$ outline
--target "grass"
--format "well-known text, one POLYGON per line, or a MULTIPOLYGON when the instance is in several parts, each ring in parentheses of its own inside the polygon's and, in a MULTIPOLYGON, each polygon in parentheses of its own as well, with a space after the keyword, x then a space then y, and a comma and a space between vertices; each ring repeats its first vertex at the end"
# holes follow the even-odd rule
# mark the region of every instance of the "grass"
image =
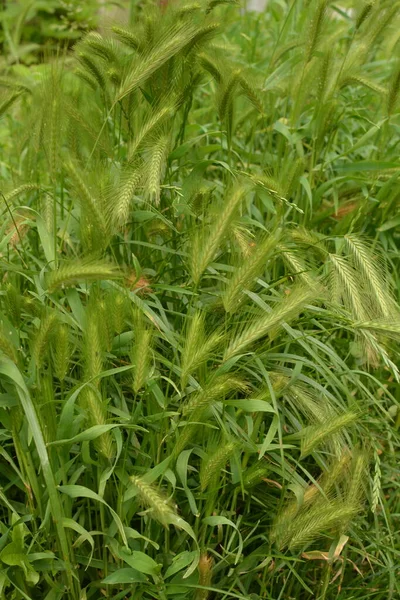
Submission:
POLYGON ((10 50, 0 77, 2 169, 0 384, 1 459, 0 494, 0 596, 9 599, 230 599, 320 599, 395 598, 398 594, 398 490, 399 415, 398 196, 399 67, 394 58, 399 41, 400 2, 296 2, 271 1, 265 14, 243 13, 235 4, 131 5, 131 30, 125 22, 80 38, 74 48, 30 66, 18 63, 10 50), (354 8, 352 17, 341 8, 354 8))

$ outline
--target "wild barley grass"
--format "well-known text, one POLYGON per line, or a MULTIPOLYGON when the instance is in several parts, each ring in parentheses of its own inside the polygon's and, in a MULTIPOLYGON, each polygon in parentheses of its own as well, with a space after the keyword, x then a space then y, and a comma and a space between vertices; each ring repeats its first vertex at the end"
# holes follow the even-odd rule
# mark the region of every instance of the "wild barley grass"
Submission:
POLYGON ((399 317, 398 184, 398 86, 399 2, 300 0, 293 2, 270 2, 264 14, 255 15, 227 2, 153 6, 130 2, 130 20, 81 35, 74 46, 37 64, 38 51, 24 45, 32 12, 45 19, 35 3, 17 19, 4 10, 4 61, 0 68, 3 216, 0 260, 3 272, 0 293, 0 514, 0 596, 9 599, 153 598, 158 599, 253 598, 388 599, 398 597, 396 516, 399 512, 396 478, 399 442, 398 361, 399 317))

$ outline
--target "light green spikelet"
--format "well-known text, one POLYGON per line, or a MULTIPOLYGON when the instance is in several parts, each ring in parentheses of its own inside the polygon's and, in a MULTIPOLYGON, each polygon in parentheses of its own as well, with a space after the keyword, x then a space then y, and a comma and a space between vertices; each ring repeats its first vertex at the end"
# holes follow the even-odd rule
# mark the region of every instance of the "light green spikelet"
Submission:
POLYGON ((395 111, 400 97, 400 61, 398 61, 393 72, 390 82, 388 94, 387 99, 387 112, 390 117, 395 111))
POLYGON ((19 326, 21 317, 21 313, 22 299, 21 295, 18 289, 11 283, 7 283, 5 288, 4 303, 6 312, 11 321, 15 326, 19 326))
POLYGON ((224 359, 226 361, 232 357, 242 352, 258 340, 277 328, 284 322, 288 322, 296 318, 306 305, 318 298, 318 288, 301 285, 291 290, 289 294, 272 308, 270 312, 262 314, 243 326, 232 338, 225 352, 224 359))
POLYGON ((241 74, 239 77, 239 83, 242 90, 244 94, 249 100, 260 114, 264 114, 264 110, 261 98, 256 87, 249 82, 250 81, 241 74))
MULTIPOLYGON (((90 380, 99 376, 103 370, 105 341, 101 334, 101 326, 99 322, 99 316, 98 312, 91 303, 87 312, 84 334, 84 349, 85 375, 87 380, 90 380)), ((94 380, 93 384, 98 386, 98 380, 94 380)))
POLYGON ((350 412, 343 413, 344 414, 332 417, 322 424, 308 427, 302 431, 301 450, 301 456, 304 457, 315 451, 313 450, 322 443, 327 441, 331 436, 352 424, 357 420, 358 416, 356 413, 350 412))
POLYGON ((125 323, 128 313, 130 306, 129 301, 127 296, 121 292, 117 291, 117 292, 113 294, 109 294, 108 299, 108 305, 111 309, 111 314, 113 319, 113 323, 114 329, 117 334, 121 334, 125 327, 125 323))
POLYGON ((118 58, 115 46, 115 42, 111 39, 104 38, 102 35, 94 31, 92 31, 84 38, 82 46, 88 46, 92 52, 105 61, 113 62, 117 62, 118 58))
POLYGON ((167 31, 157 45, 149 52, 144 55, 129 71, 119 90, 115 101, 120 101, 133 92, 141 85, 169 60, 183 50, 196 37, 197 29, 194 25, 182 24, 171 28, 171 30, 167 31))
POLYGON ((233 275, 228 282, 227 286, 223 294, 222 299, 226 312, 233 313, 239 308, 244 299, 243 294, 245 290, 249 290, 253 287, 255 278, 260 275, 266 262, 276 248, 279 238, 278 234, 267 234, 263 239, 255 242, 255 248, 246 259, 242 260, 240 266, 236 267, 233 275))
POLYGON ((15 363, 18 361, 17 349, 12 342, 10 334, 5 330, 3 325, 0 329, 0 351, 2 352, 15 363))
POLYGON ((367 0, 361 8, 357 16, 356 22, 355 26, 358 30, 364 22, 371 16, 373 7, 376 3, 376 0, 367 0))
POLYGON ((154 132, 162 126, 165 122, 173 117, 175 106, 173 103, 161 107, 150 115, 145 122, 140 130, 136 134, 128 149, 128 156, 131 161, 136 153, 154 132))
POLYGON ((233 393, 238 391, 242 393, 247 391, 247 385, 240 379, 229 374, 225 374, 214 378, 201 390, 192 395, 182 408, 182 414, 187 420, 182 428, 180 428, 180 432, 171 455, 175 458, 180 454, 193 439, 202 424, 208 420, 208 410, 212 407, 215 402, 221 401, 233 393))
POLYGON ((221 88, 218 104, 219 115, 222 122, 225 120, 234 95, 234 93, 241 79, 241 74, 240 70, 235 70, 227 80, 221 88))
POLYGON ((257 462, 253 465, 245 470, 243 477, 243 485, 245 489, 250 488, 255 486, 262 482, 264 478, 266 478, 270 470, 268 463, 264 460, 257 462))
POLYGON ((364 487, 368 477, 368 459, 366 451, 356 450, 355 449, 351 466, 350 476, 348 480, 348 486, 346 490, 346 502, 355 506, 355 508, 359 508, 364 492, 364 487))
MULTIPOLYGON (((211 587, 212 581, 212 575, 213 559, 207 554, 205 553, 200 556, 198 567, 199 577, 199 585, 205 587, 203 588, 211 587)), ((198 589, 195 593, 195 600, 207 600, 210 596, 209 590, 205 589, 198 589)))
POLYGON ((396 339, 400 339, 400 318, 393 321, 392 319, 388 320, 385 319, 373 321, 356 321, 351 323, 351 326, 355 329, 370 331, 374 333, 396 339))
POLYGON ((143 477, 132 475, 130 479, 131 484, 136 488, 140 501, 147 510, 150 516, 160 523, 166 526, 173 520, 176 515, 175 511, 167 497, 157 488, 153 485, 148 483, 143 477))
POLYGON ((117 191, 116 198, 109 205, 109 219, 115 227, 120 228, 125 227, 128 221, 133 198, 135 191, 141 180, 142 176, 141 170, 136 165, 130 168, 126 168, 121 178, 117 191))
POLYGON ((108 297, 100 297, 97 302, 96 308, 98 315, 98 323, 100 334, 102 340, 103 346, 108 352, 111 351, 114 335, 114 322, 112 310, 112 306, 109 304, 108 297))
POLYGON ((145 195, 148 201, 149 202, 157 206, 160 204, 161 184, 164 174, 165 167, 169 149, 169 135, 163 134, 154 139, 149 150, 147 151, 144 164, 144 169, 146 173, 145 190, 145 195))
POLYGON ((96 281, 114 279, 120 277, 121 273, 115 266, 105 261, 79 260, 70 260, 63 263, 55 270, 50 272, 46 277, 47 290, 51 293, 60 288, 64 288, 73 285, 78 282, 96 281))
POLYGON ((373 299, 375 306, 376 315, 380 317, 387 318, 398 316, 399 313, 394 301, 389 292, 389 287, 384 275, 385 271, 385 266, 378 255, 374 254, 363 240, 354 235, 348 234, 345 238, 346 245, 353 258, 356 268, 365 282, 365 290, 373 299))
POLYGON ((316 0, 316 6, 313 14, 311 18, 309 28, 307 32, 306 43, 306 62, 308 63, 317 49, 321 38, 326 17, 327 5, 327 0, 316 0))
POLYGON ((328 263, 331 267, 329 280, 332 300, 337 303, 343 303, 345 308, 349 309, 356 320, 368 320, 368 314, 361 291, 357 272, 352 266, 347 259, 341 256, 330 254, 328 263))
POLYGON ((223 338, 222 332, 216 331, 206 338, 204 330, 205 317, 204 313, 196 312, 190 319, 184 346, 182 353, 181 364, 181 379, 182 387, 185 387, 189 375, 199 368, 202 364, 206 362, 223 338))
POLYGON ((152 342, 153 334, 152 330, 147 328, 142 324, 135 330, 135 339, 131 354, 131 359, 134 366, 133 387, 135 393, 138 393, 144 386, 148 377, 151 363, 152 349, 152 342))
MULTIPOLYGON (((86 412, 88 424, 91 427, 107 424, 107 412, 105 404, 102 400, 98 391, 90 387, 85 387, 80 394, 80 401, 86 412)), ((114 455, 113 441, 110 432, 108 431, 97 437, 94 443, 95 447, 107 460, 111 460, 114 455)))
POLYGON ((289 549, 294 550, 302 548, 321 535, 324 531, 331 530, 341 531, 344 525, 357 515, 359 508, 344 503, 340 501, 336 501, 328 503, 323 503, 319 506, 316 505, 315 510, 311 510, 295 519, 289 530, 291 534, 290 538, 283 546, 287 545, 289 549))
POLYGON ((234 217, 246 193, 246 189, 243 185, 236 188, 228 190, 225 198, 223 210, 215 217, 214 224, 207 230, 201 232, 196 235, 190 249, 190 268, 193 279, 196 285, 200 280, 202 275, 215 256, 228 231, 234 217))
POLYGON ((48 344, 55 325, 56 324, 57 316, 55 312, 49 312, 44 314, 41 320, 39 328, 34 338, 32 346, 32 354, 35 360, 36 366, 39 370, 43 365, 44 360, 47 354, 48 344))
POLYGON ((106 79, 105 74, 103 69, 89 53, 83 52, 79 52, 77 57, 79 61, 83 68, 88 71, 89 75, 96 81, 101 90, 106 91, 106 79))
POLYGON ((53 360, 54 372, 59 381, 64 381, 65 378, 69 370, 69 366, 71 355, 71 348, 69 340, 69 332, 67 324, 59 324, 55 329, 52 341, 53 353, 53 360))
POLYGON ((299 280, 306 285, 311 286, 315 284, 315 280, 310 274, 310 268, 300 256, 302 256, 299 252, 293 251, 289 248, 283 244, 279 244, 279 249, 281 253, 283 260, 290 269, 293 274, 299 280))
POLYGON ((136 35, 130 31, 124 28, 117 26, 112 26, 112 30, 120 41, 129 47, 136 50, 140 47, 141 43, 140 39, 136 35))
POLYGON ((241 379, 229 374, 225 374, 212 378, 211 380, 203 389, 193 394, 181 409, 184 416, 193 415, 197 415, 209 407, 215 402, 222 400, 227 396, 235 392, 243 393, 247 391, 247 384, 241 379))
POLYGON ((24 184, 20 186, 19 186, 11 191, 6 193, 5 196, 7 203, 9 203, 16 199, 22 195, 29 192, 39 190, 40 186, 36 184, 30 183, 26 184, 24 184))
POLYGON ((74 163, 71 160, 64 163, 64 167, 69 177, 78 196, 83 211, 90 215, 90 218, 94 226, 99 229, 100 233, 105 236, 107 232, 106 221, 102 212, 100 204, 97 198, 93 194, 86 181, 83 173, 78 169, 74 163))
POLYGON ((228 442, 214 452, 209 454, 202 460, 200 472, 200 482, 201 490, 204 492, 210 484, 214 482, 219 476, 221 471, 225 466, 227 462, 232 455, 235 449, 236 444, 232 442, 228 442))

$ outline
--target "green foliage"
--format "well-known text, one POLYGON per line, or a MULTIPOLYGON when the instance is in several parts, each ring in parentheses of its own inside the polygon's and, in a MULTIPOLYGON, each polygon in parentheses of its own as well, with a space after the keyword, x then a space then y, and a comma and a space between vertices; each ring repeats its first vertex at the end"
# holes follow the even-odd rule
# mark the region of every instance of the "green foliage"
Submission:
POLYGON ((270 1, 265 14, 254 15, 229 2, 130 4, 130 20, 92 32, 77 16, 72 29, 79 33, 75 47, 32 66, 20 65, 38 3, 29 4, 21 18, 8 7, 1 23, 9 25, 0 80, 2 171, 0 379, 1 465, 0 488, 0 597, 84 600, 99 597, 153 599, 270 598, 394 598, 399 594, 396 520, 399 509, 396 481, 399 446, 399 238, 398 86, 399 2, 270 1))

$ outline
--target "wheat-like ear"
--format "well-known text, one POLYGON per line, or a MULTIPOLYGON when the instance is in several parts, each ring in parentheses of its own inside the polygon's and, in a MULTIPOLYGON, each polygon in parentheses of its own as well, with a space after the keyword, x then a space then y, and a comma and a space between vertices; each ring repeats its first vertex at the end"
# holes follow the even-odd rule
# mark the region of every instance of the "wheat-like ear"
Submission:
POLYGON ((184 416, 194 415, 197 416, 203 412, 203 410, 209 407, 214 403, 223 399, 234 392, 239 392, 243 393, 247 391, 247 385, 242 379, 228 374, 223 374, 212 378, 203 389, 193 394, 181 409, 184 416))
POLYGON ((80 201, 81 205, 88 213, 95 226, 99 228, 100 232, 104 235, 106 232, 106 227, 105 220, 98 201, 93 195, 85 181, 83 175, 74 164, 71 160, 68 162, 64 163, 64 167, 71 181, 80 201))
POLYGON ((321 535, 324 531, 333 529, 341 531, 348 523, 352 519, 357 515, 360 507, 338 501, 332 501, 332 502, 315 505, 314 510, 311 510, 294 520, 292 526, 287 530, 290 537, 288 541, 283 543, 283 546, 288 545, 289 549, 294 550, 299 549, 308 544, 321 535))
POLYGON ((238 186, 237 190, 229 189, 225 197, 225 204, 223 210, 216 216, 214 224, 207 230, 197 234, 191 245, 190 254, 190 270, 195 284, 198 284, 204 271, 215 256, 221 243, 226 235, 239 207, 242 202, 246 192, 246 187, 242 186, 238 186))
POLYGON ((166 104, 153 111, 150 116, 146 119, 130 144, 128 150, 128 159, 132 160, 135 154, 155 131, 161 127, 165 122, 173 118, 176 107, 174 102, 171 101, 166 104))
POLYGON ((131 475, 130 480, 131 484, 138 494, 139 499, 146 509, 148 509, 148 514, 157 521, 166 526, 173 521, 176 514, 176 512, 167 497, 158 489, 154 485, 150 484, 142 477, 131 475))
POLYGON ((376 0, 367 0, 361 8, 358 13, 355 26, 356 29, 359 29, 365 21, 369 18, 372 13, 372 10, 375 4, 376 4, 376 0))
POLYGON ((170 140, 170 136, 166 133, 160 133, 158 136, 153 138, 150 142, 149 147, 144 158, 143 170, 146 175, 145 196, 148 202, 155 204, 157 207, 160 203, 161 183, 163 177, 169 150, 170 140))
POLYGON ((322 34, 326 18, 327 8, 328 3, 327 0, 315 0, 316 7, 310 21, 309 28, 306 34, 306 54, 305 58, 307 63, 310 61, 318 47, 322 34))
MULTIPOLYGON (((201 554, 198 566, 199 578, 199 585, 200 585, 206 588, 211 586, 212 580, 212 573, 213 561, 212 557, 207 554, 201 554)), ((195 600, 208 600, 210 594, 208 589, 198 589, 195 593, 195 600)))
POLYGON ((210 56, 210 54, 204 52, 198 55, 201 67, 206 71, 210 73, 217 83, 221 83, 223 76, 223 70, 221 66, 214 56, 210 56))
POLYGON ((80 68, 76 68, 74 71, 75 76, 76 76, 84 83, 88 85, 92 88, 93 92, 97 90, 98 86, 96 79, 88 72, 80 68))
POLYGON ((116 36, 122 43, 135 50, 139 50, 142 44, 140 39, 131 31, 121 27, 117 26, 113 26, 112 29, 116 36))
POLYGON ((145 384, 149 373, 152 351, 153 331, 145 325, 142 314, 138 313, 134 315, 134 344, 131 351, 131 361, 134 366, 133 381, 133 388, 135 393, 139 392, 145 384))
POLYGON ((183 389, 186 385, 188 376, 201 366, 205 362, 209 359, 210 355, 223 339, 223 334, 219 331, 215 331, 210 336, 206 337, 204 329, 205 319, 204 313, 197 312, 190 318, 184 346, 181 358, 181 381, 183 389))
POLYGON ((1 102, 0 103, 0 116, 2 116, 20 97, 26 92, 23 90, 17 90, 10 94, 1 102))
POLYGON ((222 299, 226 312, 231 313, 235 312, 245 300, 244 293, 247 290, 251 290, 254 284, 255 278, 261 275, 267 261, 275 250, 277 246, 279 238, 279 233, 275 232, 267 235, 253 243, 254 249, 242 262, 240 266, 236 268, 232 276, 229 280, 226 288, 222 295, 222 299))
POLYGON ((352 518, 359 512, 363 490, 363 482, 367 462, 365 453, 357 451, 352 456, 346 451, 338 461, 332 462, 319 481, 319 486, 311 485, 304 491, 303 503, 291 502, 277 516, 272 527, 271 536, 281 549, 286 546, 293 550, 304 547, 329 530, 341 533, 348 527, 352 518), (334 486, 341 488, 339 493, 335 495, 331 492, 334 486))
POLYGON ((187 53, 194 48, 195 46, 197 50, 200 50, 201 46, 211 39, 217 34, 220 27, 220 23, 209 23, 197 29, 196 33, 187 45, 185 49, 187 53))
POLYGON ((20 326, 21 313, 22 301, 22 297, 18 289, 10 282, 6 286, 4 300, 5 306, 7 313, 11 318, 12 323, 18 327, 20 326))
POLYGON ((241 74, 239 77, 239 83, 242 90, 244 94, 253 105, 260 114, 264 114, 264 109, 263 104, 258 91, 255 85, 250 82, 248 78, 241 74))
POLYGON ((330 87, 332 77, 331 76, 333 64, 333 53, 331 49, 327 49, 324 53, 323 58, 320 65, 318 81, 316 97, 318 109, 320 110, 327 99, 331 90, 330 87))
POLYGON ((283 193, 282 195, 289 200, 294 194, 294 192, 299 183, 299 180, 304 171, 304 159, 300 157, 288 164, 288 168, 283 171, 282 180, 281 184, 283 193))
POLYGON ((118 335, 121 334, 125 327, 125 323, 130 311, 131 304, 129 298, 126 294, 119 291, 112 291, 108 293, 106 300, 106 304, 109 311, 108 316, 112 322, 113 328, 118 335))
POLYGON ((90 77, 95 80, 102 91, 105 92, 107 84, 106 80, 106 76, 103 69, 89 53, 80 51, 77 56, 77 57, 81 65, 84 69, 88 71, 90 77))
POLYGON ((97 319, 99 330, 99 334, 103 343, 104 350, 111 351, 115 332, 113 320, 113 307, 107 296, 103 297, 99 296, 96 302, 96 310, 98 319, 97 319))
MULTIPOLYGON (((104 353, 106 345, 106 341, 102 335, 102 328, 97 307, 98 298, 93 298, 89 304, 86 313, 86 320, 84 332, 83 348, 83 352, 85 367, 85 376, 87 380, 97 377, 103 371, 104 353)), ((98 386, 100 381, 96 380, 93 385, 98 386)))
POLYGON ((108 222, 111 223, 112 228, 121 228, 127 225, 131 208, 133 196, 143 176, 142 168, 136 163, 132 164, 128 163, 123 172, 116 190, 110 190, 114 197, 108 204, 108 222))
POLYGON ((346 258, 338 255, 329 254, 329 263, 331 267, 329 275, 329 282, 332 295, 333 301, 337 303, 343 302, 344 306, 353 314, 355 319, 362 320, 368 320, 368 314, 365 307, 362 294, 359 283, 357 273, 346 258))
MULTIPOLYGON (((85 409, 89 426, 99 426, 107 424, 107 413, 105 405, 100 395, 100 392, 90 387, 85 387, 80 394, 80 402, 83 408, 85 409)), ((110 432, 108 431, 98 437, 95 441, 95 447, 107 460, 111 460, 114 455, 113 441, 110 432)))
POLYGON ((289 230, 288 234, 290 238, 296 242, 306 246, 310 250, 317 251, 320 255, 322 260, 326 260, 328 252, 326 248, 324 240, 324 236, 315 231, 309 230, 302 227, 296 227, 295 229, 289 230))
POLYGON ((69 336, 68 325, 60 323, 56 328, 52 341, 53 359, 54 371, 56 376, 61 382, 64 381, 69 369, 69 364, 71 356, 71 348, 69 340, 69 336))
POLYGON ((236 391, 243 392, 247 390, 247 386, 242 380, 227 374, 216 377, 213 377, 209 383, 201 390, 193 395, 182 408, 182 414, 187 417, 187 421, 181 430, 173 451, 172 455, 175 459, 192 440, 199 428, 203 420, 207 418, 206 412, 215 402, 223 400, 227 396, 236 391))
POLYGON ((44 359, 47 353, 49 341, 57 320, 57 316, 55 312, 45 312, 42 318, 41 317, 40 327, 34 338, 32 348, 32 354, 35 360, 36 366, 39 370, 42 367, 44 359))
POLYGON ((353 258, 357 271, 361 274, 362 278, 365 282, 366 291, 370 297, 372 296, 374 304, 374 311, 377 316, 386 318, 400 316, 394 301, 389 292, 389 287, 384 275, 385 271, 385 266, 380 258, 369 249, 366 243, 356 236, 349 234, 345 236, 346 245, 350 254, 353 258))
POLYGON ((200 472, 200 482, 201 490, 204 492, 210 484, 215 484, 217 479, 218 479, 221 471, 225 466, 227 462, 232 455, 237 445, 231 441, 219 447, 218 446, 202 460, 200 472))
POLYGON ((10 338, 10 334, 5 331, 3 326, 0 329, 0 351, 2 352, 15 363, 18 361, 17 349, 12 342, 10 338))
POLYGON ((361 330, 368 331, 385 336, 396 339, 400 339, 400 319, 399 317, 395 320, 388 320, 384 319, 371 321, 355 321, 350 324, 352 328, 361 330))
POLYGON ((158 70, 161 67, 174 56, 184 49, 195 38, 197 31, 194 26, 185 24, 186 25, 175 26, 170 30, 165 32, 163 37, 153 49, 141 58, 131 70, 123 82, 118 92, 115 103, 121 100, 133 92, 158 70))
POLYGON ((235 70, 226 81, 223 82, 219 93, 218 104, 218 108, 219 114, 221 121, 225 120, 232 102, 234 95, 235 91, 241 80, 241 70, 235 70))
POLYGON ((395 66, 391 79, 387 99, 387 110, 389 117, 395 112, 398 102, 400 95, 400 62, 399 60, 395 66))
POLYGON ((247 467, 243 475, 243 484, 244 488, 251 488, 257 485, 263 481, 267 477, 271 470, 269 463, 265 459, 255 462, 251 467, 247 467))
POLYGON ((288 380, 286 387, 284 387, 284 397, 291 403, 293 407, 300 411, 306 417, 308 422, 314 424, 324 424, 336 414, 335 409, 331 401, 326 395, 322 395, 320 391, 317 392, 314 388, 301 382, 291 384, 288 380))
POLYGON ((318 287, 299 286, 291 290, 289 294, 272 308, 270 312, 261 314, 242 327, 231 340, 225 352, 224 359, 225 361, 242 352, 255 342, 266 335, 284 322, 288 322, 294 319, 304 308, 309 303, 318 299, 318 287))
POLYGON ((3 195, 7 203, 9 203, 16 199, 23 194, 27 193, 31 191, 38 190, 40 189, 40 186, 36 184, 30 183, 29 183, 19 186, 3 195))
POLYGON ((293 275, 304 284, 310 286, 315 285, 315 278, 310 274, 311 270, 310 266, 302 259, 302 255, 294 250, 293 251, 289 248, 283 244, 279 244, 278 247, 284 262, 290 269, 290 274, 293 275))
POLYGON ((51 293, 60 288, 64 288, 80 281, 94 281, 114 279, 121 277, 121 272, 113 265, 105 261, 98 261, 88 260, 84 261, 76 260, 71 260, 62 264, 55 270, 47 274, 46 278, 47 290, 51 293))
POLYGON ((294 500, 288 502, 286 506, 275 517, 271 533, 272 539, 278 541, 279 545, 283 546, 289 542, 291 537, 296 530, 296 517, 308 512, 313 504, 320 502, 324 499, 327 503, 336 497, 331 491, 349 477, 349 470, 352 459, 351 453, 346 452, 338 459, 331 461, 326 470, 318 480, 318 485, 313 483, 305 488, 300 502, 297 496, 294 500))
POLYGON ((4 76, 0 76, 0 87, 4 87, 8 89, 17 90, 23 90, 28 93, 32 93, 32 91, 30 87, 25 83, 21 81, 11 78, 4 76))
MULTIPOLYGON (((78 132, 82 134, 83 132, 90 139, 92 144, 95 144, 101 151, 103 155, 111 158, 111 149, 108 144, 108 138, 104 135, 99 134, 80 110, 77 110, 75 105, 67 98, 62 98, 62 105, 63 109, 68 116, 70 121, 70 129, 74 135, 78 132)), ((87 193, 85 189, 81 189, 81 184, 84 183, 82 178, 77 171, 77 170, 72 162, 72 166, 74 170, 78 174, 79 180, 75 180, 75 173, 71 173, 71 179, 74 184, 76 184, 80 199, 81 199, 80 193, 86 194, 87 193)), ((90 202, 93 200, 92 196, 89 191, 89 198, 90 202)), ((68 165, 71 166, 71 162, 66 164, 68 173, 68 165)))
POLYGON ((340 87, 344 87, 348 85, 353 85, 357 84, 367 88, 377 93, 382 96, 386 96, 386 89, 375 82, 360 75, 355 72, 354 73, 350 72, 351 73, 345 73, 340 82, 340 87))
POLYGON ((97 56, 105 61, 113 63, 117 63, 119 58, 116 46, 114 40, 110 38, 109 39, 105 38, 97 32, 91 30, 86 36, 82 42, 82 47, 86 46, 97 56))
POLYGON ((328 417, 325 423, 318 425, 307 427, 301 431, 301 456, 303 457, 307 456, 314 451, 316 447, 330 438, 339 431, 353 423, 358 419, 358 414, 351 412, 347 412, 343 414, 329 418, 328 417))

